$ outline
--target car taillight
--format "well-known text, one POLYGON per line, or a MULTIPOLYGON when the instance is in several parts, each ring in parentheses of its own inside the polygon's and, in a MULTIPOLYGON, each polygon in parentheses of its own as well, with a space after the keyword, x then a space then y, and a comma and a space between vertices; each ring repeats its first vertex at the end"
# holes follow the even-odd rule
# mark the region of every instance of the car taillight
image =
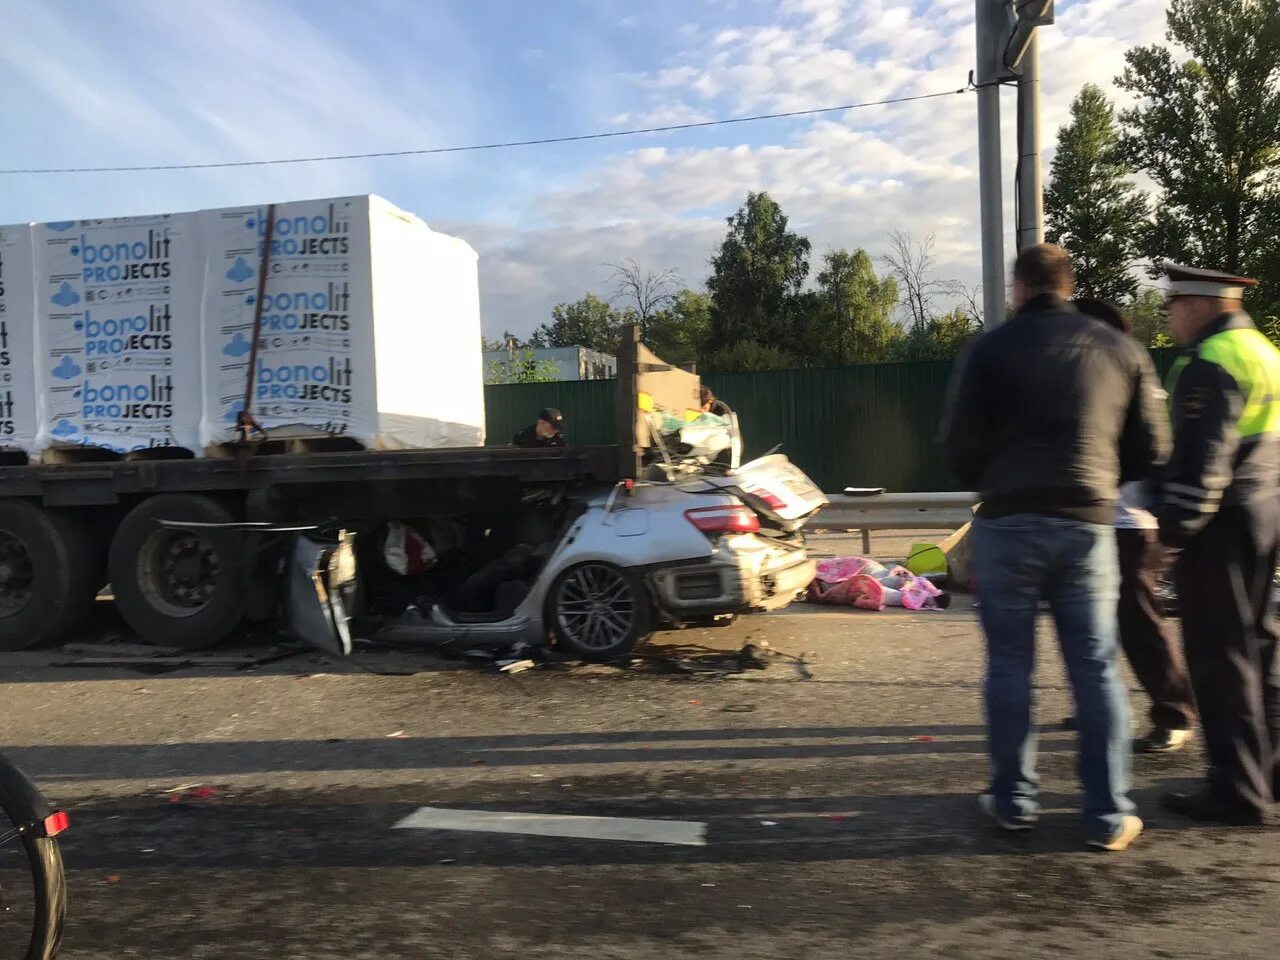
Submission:
POLYGON ((745 492, 765 503, 770 509, 776 512, 786 508, 786 503, 774 493, 762 487, 744 488, 745 492))
POLYGON ((69 816, 64 812, 58 811, 43 820, 44 837, 54 837, 66 831, 69 826, 69 816))
POLYGON ((697 508, 685 511, 686 518, 703 533, 751 533, 761 530, 758 516, 744 505, 734 505, 697 508))

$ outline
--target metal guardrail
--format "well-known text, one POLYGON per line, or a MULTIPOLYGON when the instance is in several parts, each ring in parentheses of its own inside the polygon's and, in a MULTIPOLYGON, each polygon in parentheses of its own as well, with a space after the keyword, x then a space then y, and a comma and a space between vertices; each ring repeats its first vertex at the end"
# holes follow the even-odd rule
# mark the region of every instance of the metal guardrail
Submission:
POLYGON ((870 496, 847 496, 843 494, 826 494, 830 503, 806 524, 810 530, 861 530, 864 553, 870 554, 870 533, 874 530, 928 530, 957 529, 972 519, 974 505, 978 502, 976 493, 970 492, 924 493, 887 493, 870 496))

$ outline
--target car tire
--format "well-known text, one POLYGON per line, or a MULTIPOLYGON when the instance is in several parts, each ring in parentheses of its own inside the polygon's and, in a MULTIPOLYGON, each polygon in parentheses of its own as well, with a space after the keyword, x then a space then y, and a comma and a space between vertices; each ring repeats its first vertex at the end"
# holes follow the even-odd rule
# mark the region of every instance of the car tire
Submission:
POLYGON ((149 643, 195 651, 216 645, 232 633, 245 617, 248 596, 244 581, 244 537, 239 531, 211 529, 187 531, 160 527, 160 520, 231 524, 235 519, 221 504, 205 496, 175 494, 152 497, 134 508, 121 523, 111 545, 107 568, 118 608, 128 625, 149 643))
POLYGON ((547 623, 560 650, 589 661, 607 661, 629 653, 639 642, 651 635, 653 619, 652 601, 642 578, 637 572, 608 563, 595 561, 578 564, 565 570, 557 576, 548 593, 546 612, 547 623))
POLYGON ((4 500, 0 502, 0 650, 22 650, 72 632, 87 620, 102 578, 92 534, 74 516, 18 500, 4 500))

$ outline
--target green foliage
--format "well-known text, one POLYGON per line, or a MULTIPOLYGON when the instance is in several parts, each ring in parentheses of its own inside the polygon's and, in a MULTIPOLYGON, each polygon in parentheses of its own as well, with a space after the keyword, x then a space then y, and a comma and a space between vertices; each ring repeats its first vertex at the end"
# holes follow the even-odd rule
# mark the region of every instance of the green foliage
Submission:
POLYGON ((700 372, 751 372, 792 368, 800 365, 792 354, 776 346, 764 345, 754 341, 742 341, 711 352, 699 365, 700 372))
POLYGON ((746 341, 782 348, 794 341, 797 327, 793 313, 794 301, 809 272, 810 241, 788 229, 788 220, 777 203, 765 192, 751 192, 743 206, 727 221, 729 230, 712 262, 712 274, 706 283, 713 300, 710 344, 715 350, 746 341))
POLYGON ((929 319, 923 327, 913 326, 898 337, 890 346, 888 359, 895 361, 949 360, 957 356, 967 342, 982 331, 969 311, 958 309, 945 314, 929 319))
POLYGON ((818 365, 844 365, 882 360, 897 332, 891 316, 898 299, 897 285, 892 278, 878 278, 870 256, 862 249, 851 252, 841 249, 824 255, 824 268, 817 277, 818 293, 803 314, 806 320, 802 346, 807 357, 818 365))
MULTIPOLYGON (((533 348, 523 347, 512 352, 507 360, 489 360, 485 375, 485 384, 502 384, 550 382, 559 380, 560 367, 556 361, 538 359, 533 348)), ((495 349, 502 349, 501 345, 495 349)))
POLYGON ((1120 114, 1124 131, 1120 145, 1131 164, 1151 177, 1162 191, 1153 224, 1143 240, 1143 252, 1152 259, 1167 258, 1259 276, 1265 282, 1248 300, 1257 313, 1280 300, 1280 134, 1280 5, 1273 0, 1171 0, 1167 16, 1167 46, 1154 45, 1129 50, 1119 85, 1139 98, 1136 106, 1120 114))
POLYGON ((1278 347, 1280 347, 1280 316, 1267 316, 1259 323, 1259 327, 1272 342, 1278 347))
POLYGON ((1142 232, 1148 218, 1146 198, 1126 179, 1131 172, 1118 148, 1119 137, 1114 118, 1114 108, 1098 87, 1088 83, 1071 105, 1071 121, 1058 132, 1058 146, 1044 199, 1047 239, 1064 247, 1070 253, 1077 273, 1077 289, 1081 294, 1119 303, 1135 295, 1138 284, 1130 269, 1139 260, 1142 232))
POLYGON ((712 301, 710 295, 685 288, 675 295, 668 306, 654 315, 646 326, 642 339, 658 356, 671 363, 695 362, 704 352, 710 336, 712 301))
POLYGON ((616 310, 611 304, 588 293, 584 298, 572 304, 562 303, 553 308, 551 322, 541 324, 528 341, 528 345, 537 348, 579 346, 609 354, 616 354, 620 329, 632 317, 629 312, 616 310))
POLYGON ((527 343, 534 347, 581 346, 615 354, 622 325, 639 322, 643 342, 667 362, 696 362, 701 370, 720 372, 763 370, 815 365, 836 366, 883 361, 902 347, 903 334, 892 318, 900 298, 923 318, 911 343, 915 353, 950 357, 977 327, 970 311, 936 316, 934 304, 937 298, 974 298, 957 284, 935 277, 931 236, 918 245, 907 233, 895 232, 891 238, 899 259, 886 258, 891 275, 879 276, 867 251, 835 249, 825 254, 814 289, 802 289, 810 271, 810 242, 789 229, 787 216, 767 193, 752 193, 733 217, 712 264, 707 293, 676 288, 676 271, 648 272, 632 259, 613 265, 613 304, 590 293, 575 303, 560 303, 527 343), (900 269, 905 281, 894 280, 900 269))
POLYGON ((1167 329, 1167 318, 1164 308, 1164 295, 1161 290, 1151 287, 1145 287, 1124 305, 1131 323, 1133 336, 1144 345, 1151 347, 1161 347, 1172 346, 1174 342, 1167 329))

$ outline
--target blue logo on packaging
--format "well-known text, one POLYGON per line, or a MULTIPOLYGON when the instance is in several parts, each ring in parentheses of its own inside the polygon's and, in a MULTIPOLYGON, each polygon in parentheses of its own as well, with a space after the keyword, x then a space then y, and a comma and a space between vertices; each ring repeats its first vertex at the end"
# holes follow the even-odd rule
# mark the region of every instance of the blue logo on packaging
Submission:
POLYGON ((59 379, 68 381, 77 377, 81 374, 82 370, 68 355, 64 355, 61 361, 52 371, 52 375, 59 379))
POLYGON ((63 307, 70 307, 80 301, 80 296, 67 282, 63 282, 56 293, 51 297, 51 301, 56 305, 63 307))
POLYGON ((254 276, 254 269, 249 266, 245 261, 243 257, 237 257, 233 265, 226 273, 226 278, 234 282, 244 282, 254 276))
POLYGON ((79 433, 78 428, 65 419, 61 419, 55 427, 50 431, 53 436, 58 437, 69 437, 79 433))
POLYGON ((223 353, 228 356, 235 357, 243 357, 252 351, 252 344, 240 333, 236 333, 232 340, 223 348, 223 353))
POLYGON ((72 228, 76 225, 76 221, 60 221, 58 222, 50 222, 44 225, 49 229, 58 232, 62 232, 72 228))

